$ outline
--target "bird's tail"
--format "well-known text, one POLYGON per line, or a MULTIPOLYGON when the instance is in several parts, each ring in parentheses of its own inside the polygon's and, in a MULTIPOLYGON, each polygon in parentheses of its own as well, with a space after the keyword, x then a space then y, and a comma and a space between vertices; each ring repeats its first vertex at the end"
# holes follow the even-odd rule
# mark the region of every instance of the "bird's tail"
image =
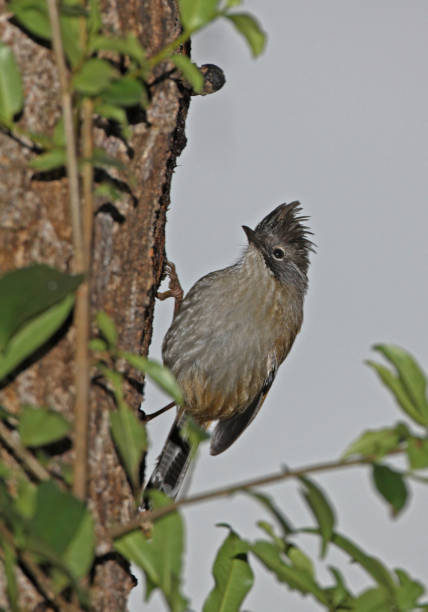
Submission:
POLYGON ((179 411, 170 431, 153 472, 145 488, 145 493, 144 497, 147 504, 147 497, 146 493, 153 489, 159 490, 163 492, 173 499, 177 496, 198 446, 190 434, 191 418, 181 411, 179 411))

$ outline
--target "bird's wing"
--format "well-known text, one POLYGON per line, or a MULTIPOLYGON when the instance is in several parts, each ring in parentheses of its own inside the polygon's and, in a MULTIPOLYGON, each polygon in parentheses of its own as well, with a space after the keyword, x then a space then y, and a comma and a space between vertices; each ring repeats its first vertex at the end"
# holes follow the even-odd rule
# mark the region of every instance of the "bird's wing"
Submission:
POLYGON ((217 455, 226 450, 241 434, 252 421, 255 417, 260 409, 276 375, 277 368, 273 367, 269 372, 260 390, 244 411, 227 419, 219 421, 216 426, 212 435, 210 445, 210 455, 217 455))

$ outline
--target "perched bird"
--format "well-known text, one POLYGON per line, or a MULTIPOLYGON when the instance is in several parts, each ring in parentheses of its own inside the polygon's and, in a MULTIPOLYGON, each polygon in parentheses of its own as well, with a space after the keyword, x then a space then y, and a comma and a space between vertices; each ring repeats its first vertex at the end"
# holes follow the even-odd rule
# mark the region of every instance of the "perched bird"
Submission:
POLYGON ((234 265, 211 273, 198 280, 185 297, 163 341, 162 351, 164 364, 173 372, 183 392, 184 405, 179 411, 146 489, 159 489, 172 497, 176 496, 188 467, 192 451, 191 444, 183 432, 189 415, 205 429, 213 421, 217 421, 211 440, 210 454, 216 455, 226 450, 241 434, 258 413, 280 365, 287 355, 302 324, 303 316, 303 304, 308 282, 309 251, 313 250, 313 244, 307 236, 311 233, 304 224, 308 217, 301 216, 300 202, 279 205, 258 224, 255 230, 242 226, 249 242, 241 258, 234 265))

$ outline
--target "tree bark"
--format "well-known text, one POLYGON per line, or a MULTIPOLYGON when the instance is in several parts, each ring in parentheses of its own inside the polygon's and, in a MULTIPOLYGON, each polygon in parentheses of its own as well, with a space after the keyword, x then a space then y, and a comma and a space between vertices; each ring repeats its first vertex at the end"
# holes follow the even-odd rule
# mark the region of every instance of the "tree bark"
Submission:
MULTIPOLYGON (((93 232, 93 260, 91 274, 91 313, 103 309, 114 319, 118 329, 121 349, 146 354, 150 345, 155 294, 163 272, 166 211, 169 205, 171 180, 177 157, 185 146, 184 125, 189 103, 189 93, 170 78, 155 78, 150 89, 151 101, 147 113, 135 118, 132 137, 127 146, 118 136, 107 132, 101 124, 94 131, 96 145, 104 147, 110 155, 119 158, 136 178, 135 185, 116 203, 96 201, 93 232)), ((0 133, 0 273, 35 262, 43 262, 70 272, 72 255, 67 179, 62 173, 53 172, 48 176, 35 175, 26 165, 33 156, 32 150, 4 133, 0 133)), ((114 407, 111 398, 101 387, 92 384, 90 407, 89 458, 89 505, 95 517, 98 535, 102 538, 106 528, 112 522, 129 520, 135 509, 132 495, 109 434, 109 411, 114 407)), ((51 406, 72 420, 74 392, 74 330, 69 321, 61 332, 36 355, 41 358, 30 360, 14 376, 13 382, 0 390, 0 403, 12 411, 17 411, 22 403, 51 406)), ((26 104, 19 125, 36 132, 51 132, 60 114, 59 86, 53 55, 50 49, 34 41, 6 16, 5 4, 0 0, 1 13, 0 30, 1 39, 12 47, 23 77, 26 104)), ((118 34, 132 32, 138 37, 150 56, 180 34, 176 0, 103 0, 103 23, 118 34)), ((133 581, 128 569, 116 557, 100 555, 95 568, 92 590, 92 605, 95 610, 124 610, 133 581)), ((22 606, 33 610, 41 599, 25 576, 19 576, 22 606)), ((126 399, 137 411, 141 398, 141 387, 128 385, 126 399)), ((10 463, 12 458, 2 449, 2 458, 10 463)), ((0 606, 5 604, 0 578, 0 606)), ((139 384, 143 382, 136 373, 130 372, 139 384)), ((115 171, 108 170, 110 175, 123 180, 115 171)), ((163 76, 160 68, 155 77, 163 76)))

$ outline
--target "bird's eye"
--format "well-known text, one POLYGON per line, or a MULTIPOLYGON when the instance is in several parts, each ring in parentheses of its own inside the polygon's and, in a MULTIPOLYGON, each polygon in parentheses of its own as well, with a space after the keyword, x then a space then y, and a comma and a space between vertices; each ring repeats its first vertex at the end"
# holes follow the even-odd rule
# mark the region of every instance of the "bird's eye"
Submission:
POLYGON ((279 260, 283 259, 285 255, 285 251, 280 247, 277 247, 273 249, 273 255, 275 259, 279 260))

